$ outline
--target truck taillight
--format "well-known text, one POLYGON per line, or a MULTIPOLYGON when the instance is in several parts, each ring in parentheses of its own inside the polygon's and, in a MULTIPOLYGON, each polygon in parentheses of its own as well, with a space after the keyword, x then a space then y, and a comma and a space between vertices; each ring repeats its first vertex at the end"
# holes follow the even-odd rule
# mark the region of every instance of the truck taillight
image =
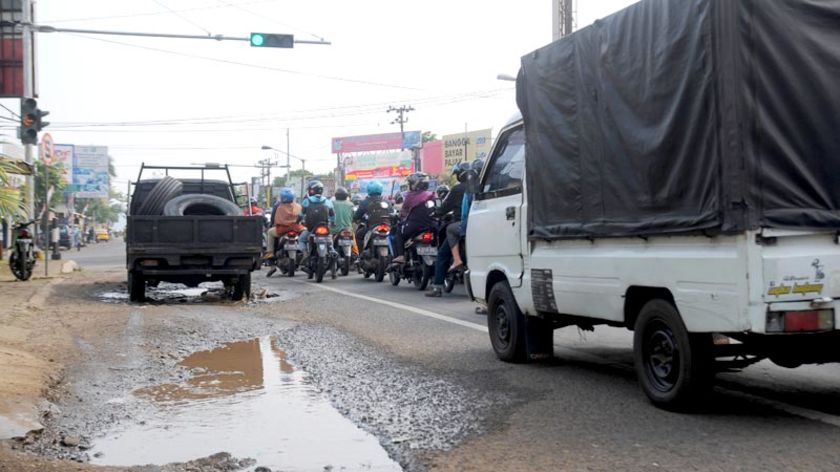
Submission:
POLYGON ((784 311, 768 312, 766 319, 766 331, 769 333, 776 333, 811 332, 826 331, 834 328, 834 310, 806 310, 804 311, 784 311))

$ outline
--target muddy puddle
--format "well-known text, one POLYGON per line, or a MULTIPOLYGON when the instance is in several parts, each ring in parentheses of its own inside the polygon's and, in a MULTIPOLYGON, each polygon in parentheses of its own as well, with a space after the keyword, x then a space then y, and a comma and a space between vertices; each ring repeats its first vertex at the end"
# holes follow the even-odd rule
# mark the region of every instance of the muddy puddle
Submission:
POLYGON ((151 407, 130 424, 121 424, 94 440, 90 455, 92 463, 104 465, 159 465, 190 460, 224 451, 240 458, 254 458, 257 465, 285 471, 346 470, 399 471, 399 465, 390 459, 375 437, 360 429, 334 409, 310 381, 307 373, 297 369, 286 360, 286 354, 270 337, 232 343, 214 350, 195 353, 182 361, 181 365, 191 370, 191 375, 185 382, 152 386, 137 390, 129 401, 147 402, 151 407))

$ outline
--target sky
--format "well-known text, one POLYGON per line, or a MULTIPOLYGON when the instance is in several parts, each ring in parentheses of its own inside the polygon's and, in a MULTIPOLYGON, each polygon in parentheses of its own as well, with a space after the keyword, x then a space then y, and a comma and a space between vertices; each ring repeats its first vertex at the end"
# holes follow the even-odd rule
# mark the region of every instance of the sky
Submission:
MULTIPOLYGON (((285 151, 288 127, 290 154, 306 160, 306 169, 327 173, 335 167, 336 158, 330 151, 330 138, 400 131, 388 106, 412 105, 405 129, 427 131, 440 135, 493 127, 495 133, 515 111, 514 83, 497 80, 497 74, 516 74, 520 56, 551 42, 551 0, 306 0, 36 0, 37 23, 68 28, 247 37, 250 32, 291 33, 298 39, 330 41, 332 45, 297 45, 292 49, 251 48, 247 42, 98 36, 72 33, 40 33, 37 40, 39 108, 50 111, 48 131, 56 143, 108 146, 118 172, 114 185, 123 192, 129 179, 135 180, 141 163, 180 165, 209 162, 233 164, 233 180, 243 183, 259 173, 252 166, 262 158, 276 158, 285 165, 286 155, 260 149, 264 144, 285 151)), ((577 26, 581 28, 634 2, 627 0, 577 0, 577 26)), ((17 100, 5 99, 0 102, 15 111, 19 107, 17 100)), ((0 129, 0 133, 14 135, 14 130, 0 129)), ((292 169, 301 167, 293 157, 292 169)), ((272 175, 285 172, 277 167, 272 175)))

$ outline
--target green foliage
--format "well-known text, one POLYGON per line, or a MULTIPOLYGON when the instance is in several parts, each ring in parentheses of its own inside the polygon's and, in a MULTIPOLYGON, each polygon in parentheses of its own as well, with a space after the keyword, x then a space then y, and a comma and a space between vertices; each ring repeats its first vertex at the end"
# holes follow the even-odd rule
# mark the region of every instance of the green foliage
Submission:
MULTIPOLYGON (((302 176, 306 177, 314 175, 311 171, 298 169, 290 172, 288 177, 294 181, 299 181, 302 176)), ((287 181, 285 176, 278 176, 273 179, 272 185, 275 187, 282 187, 286 186, 287 181)))
POLYGON ((24 198, 21 189, 12 187, 11 175, 17 172, 17 165, 10 160, 0 160, 0 218, 10 217, 14 218, 25 214, 24 198))
POLYGON ((36 212, 43 208, 46 196, 46 190, 45 185, 49 185, 50 188, 54 189, 50 199, 50 207, 54 208, 64 204, 64 193, 65 183, 61 180, 63 173, 63 164, 60 163, 46 167, 40 159, 36 164, 35 187, 35 196, 36 212), (44 178, 46 174, 46 181, 44 178))

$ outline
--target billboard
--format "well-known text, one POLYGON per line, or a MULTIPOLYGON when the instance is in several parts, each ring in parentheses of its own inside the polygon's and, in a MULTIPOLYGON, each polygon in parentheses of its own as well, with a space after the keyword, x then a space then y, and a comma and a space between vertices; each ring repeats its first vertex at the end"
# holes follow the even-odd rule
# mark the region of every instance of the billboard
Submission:
MULTIPOLYGON (((384 189, 383 197, 389 197, 400 191, 400 187, 402 183, 402 179, 398 177, 391 178, 379 178, 375 179, 381 183, 384 189)), ((364 197, 367 195, 367 184, 374 179, 358 179, 356 180, 348 181, 348 188, 351 194, 358 194, 364 197)))
POLYGON ((484 129, 470 132, 454 134, 443 136, 444 173, 449 173, 454 165, 460 162, 471 161, 477 159, 488 159, 492 143, 491 133, 493 129, 484 129))
POLYGON ((108 198, 110 186, 110 178, 108 170, 108 148, 104 146, 75 146, 75 164, 73 170, 73 181, 76 198, 108 198))
POLYGON ((343 162, 346 179, 358 179, 388 177, 396 177, 407 176, 414 172, 414 160, 412 151, 394 151, 390 152, 366 153, 345 156, 343 162))
POLYGON ((332 153, 348 153, 380 151, 402 149, 413 149, 422 147, 422 135, 420 131, 407 131, 404 133, 389 133, 346 137, 332 138, 332 153))
POLYGON ((62 181, 65 185, 65 188, 74 183, 73 178, 73 172, 75 157, 75 146, 66 144, 55 144, 53 148, 53 164, 62 164, 62 181))

